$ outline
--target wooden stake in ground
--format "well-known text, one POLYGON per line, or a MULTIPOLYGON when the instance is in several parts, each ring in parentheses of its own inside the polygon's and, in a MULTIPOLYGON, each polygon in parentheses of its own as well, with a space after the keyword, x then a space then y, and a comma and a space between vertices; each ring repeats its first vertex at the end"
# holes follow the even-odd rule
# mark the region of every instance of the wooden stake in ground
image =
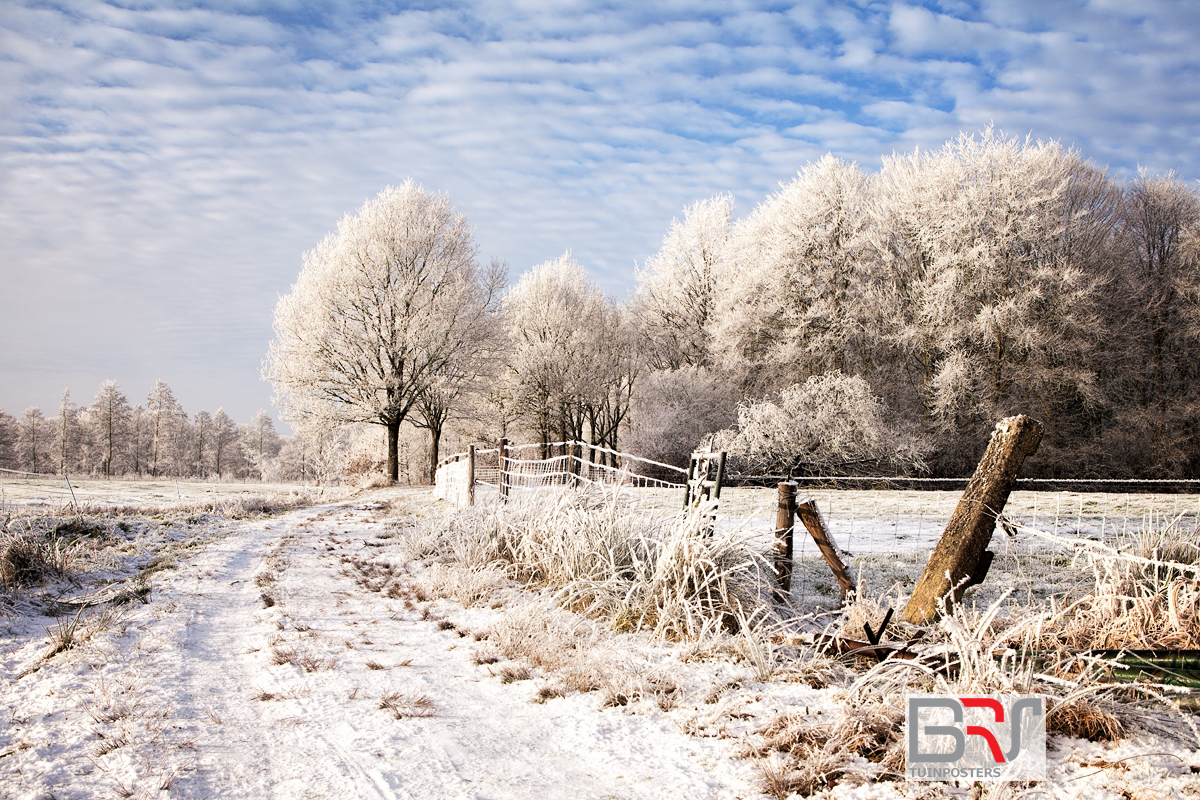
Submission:
POLYGON ((509 495, 509 489, 507 471, 507 464, 509 448, 509 440, 506 438, 501 438, 500 442, 498 462, 499 466, 499 493, 502 500, 507 500, 509 495))
POLYGON ((476 448, 475 444, 470 444, 468 449, 467 470, 466 506, 473 507, 475 500, 475 478, 476 456, 476 448))
POLYGON ((843 602, 854 589, 854 584, 845 565, 838 554, 817 507, 815 501, 810 499, 796 506, 800 519, 814 540, 834 575, 839 585, 843 602))
POLYGON ((775 534, 776 539, 774 565, 776 582, 775 600, 782 603, 791 590, 793 558, 793 535, 796 506, 795 501, 796 483, 791 481, 778 483, 778 498, 775 534))
POLYGON ((963 494, 905 608, 903 620, 911 624, 922 624, 936 620, 939 616, 938 601, 945 597, 948 605, 959 600, 968 585, 981 582, 991 561, 991 554, 986 551, 998 516, 1002 512, 1024 460, 1036 451, 1044 429, 1041 423, 1025 415, 1002 419, 996 426, 984 455, 963 494))

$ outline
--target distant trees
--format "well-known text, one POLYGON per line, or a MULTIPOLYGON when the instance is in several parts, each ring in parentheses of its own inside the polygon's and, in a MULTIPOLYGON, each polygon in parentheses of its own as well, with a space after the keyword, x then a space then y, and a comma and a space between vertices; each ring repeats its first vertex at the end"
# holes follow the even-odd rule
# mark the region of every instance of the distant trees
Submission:
POLYGON ((53 468, 50 450, 51 435, 50 427, 41 410, 35 406, 24 410, 18 421, 17 456, 20 469, 35 473, 53 468))
POLYGON ((102 383, 89 406, 80 408, 71 401, 69 391, 64 391, 57 415, 47 418, 37 406, 27 409, 18 420, 0 410, 0 468, 47 474, 88 474, 107 477, 138 476, 253 479, 280 472, 275 465, 283 443, 269 414, 261 410, 249 425, 237 426, 222 408, 212 415, 200 409, 190 421, 167 384, 160 379, 150 391, 146 408, 130 405, 127 396, 113 380, 102 383))
POLYGON ((17 420, 7 413, 0 411, 0 469, 17 469, 19 465, 17 454, 18 428, 17 420))
POLYGON ((304 265, 291 293, 280 299, 275 312, 276 339, 271 343, 264 374, 276 387, 277 401, 291 420, 312 416, 381 425, 388 431, 387 473, 393 481, 398 477, 397 451, 400 426, 423 395, 447 371, 477 372, 494 339, 494 313, 504 275, 500 269, 480 267, 472 232, 463 216, 453 210, 447 196, 430 194, 409 180, 399 187, 390 187, 339 222, 337 233, 329 235, 305 256, 304 265))
POLYGON ((106 477, 120 472, 125 454, 129 447, 130 425, 132 410, 126 397, 114 381, 108 380, 102 384, 94 398, 87 415, 92 440, 98 444, 100 455, 100 470, 106 477))

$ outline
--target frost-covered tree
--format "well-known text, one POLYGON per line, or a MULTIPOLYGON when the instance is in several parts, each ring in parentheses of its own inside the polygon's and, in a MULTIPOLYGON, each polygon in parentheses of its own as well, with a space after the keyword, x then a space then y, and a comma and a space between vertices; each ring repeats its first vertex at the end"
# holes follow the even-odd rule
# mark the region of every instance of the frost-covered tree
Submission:
POLYGON ((108 380, 102 384, 93 399, 88 416, 91 438, 100 452, 98 468, 106 477, 121 473, 130 434, 131 409, 127 398, 114 381, 108 380))
POLYGON ((264 410, 260 409, 250 423, 244 427, 240 440, 246 456, 257 472, 259 478, 265 479, 270 461, 277 455, 282 445, 282 439, 276 431, 272 417, 264 410))
POLYGON ((640 322, 649 366, 655 369, 676 369, 686 366, 705 366, 712 362, 708 330, 714 309, 716 281, 729 240, 734 202, 730 195, 718 195, 685 208, 683 221, 674 220, 659 252, 647 260, 643 268, 636 273, 639 286, 633 300, 634 311, 640 322))
POLYGON ((211 448, 214 473, 219 477, 232 471, 237 452, 237 446, 239 435, 237 426, 222 408, 218 408, 212 419, 211 448))
POLYGON ((598 286, 588 278, 583 267, 567 253, 557 259, 537 265, 522 275, 503 298, 503 310, 511 344, 507 377, 513 386, 524 417, 543 443, 559 440, 583 439, 585 423, 585 399, 593 383, 596 335, 607 309, 607 300, 598 286))
POLYGON ((79 408, 70 398, 69 390, 64 389, 61 397, 58 415, 51 422, 53 430, 52 453, 57 474, 63 475, 78 471, 82 456, 84 430, 81 424, 79 408))
POLYGON ((736 467, 744 470, 798 476, 923 469, 925 446, 920 440, 904 432, 863 378, 832 371, 781 391, 778 404, 768 400, 740 403, 737 412, 737 428, 718 432, 711 447, 729 452, 736 467))
POLYGON ((640 362, 636 330, 628 310, 609 300, 598 286, 588 278, 582 266, 567 253, 555 260, 538 265, 524 274, 504 297, 503 308, 510 343, 505 378, 511 398, 526 422, 543 443, 559 440, 585 440, 615 449, 619 428, 628 416, 629 404, 640 362))
POLYGON ((764 391, 831 370, 860 371, 866 345, 862 320, 871 306, 867 294, 873 283, 868 274, 871 263, 867 258, 870 188, 868 178, 855 166, 828 155, 806 168, 735 227, 726 256, 727 266, 717 284, 717 312, 710 328, 726 369, 749 369, 747 390, 764 391))
POLYGON ((639 379, 631 404, 631 430, 628 440, 628 451, 653 460, 685 467, 691 452, 697 449, 708 450, 707 441, 712 434, 736 424, 736 408, 741 397, 735 380, 711 368, 691 366, 672 370, 654 370, 639 379))
POLYGON ((276 386, 277 401, 289 419, 298 421, 310 416, 381 425, 388 431, 387 473, 393 481, 398 477, 397 449, 400 426, 423 393, 449 364, 473 372, 475 360, 489 348, 495 330, 491 320, 504 275, 479 265, 473 234, 464 216, 454 211, 447 196, 431 194, 410 180, 398 187, 390 187, 339 222, 338 229, 305 255, 303 268, 290 294, 280 299, 275 311, 275 337, 263 373, 276 386))
POLYGON ((42 411, 37 406, 26 408, 18 421, 17 456, 20 469, 34 473, 39 473, 52 468, 50 446, 53 435, 42 411))
POLYGON ((1113 199, 1101 172, 1058 144, 1007 139, 988 128, 979 137, 963 135, 938 151, 884 159, 873 239, 886 278, 879 330, 895 348, 895 361, 907 364, 904 383, 913 387, 924 422, 961 443, 956 470, 968 468, 979 455, 993 421, 1016 411, 1028 411, 1048 420, 1064 413, 1083 413, 1101 403, 1094 362, 1106 330, 1098 310, 1105 277, 1093 257, 1110 236, 1115 221, 1113 199))
POLYGON ((17 455, 18 428, 16 419, 10 415, 0 410, 0 469, 17 469, 19 465, 17 455))
POLYGON ((158 379, 148 395, 146 407, 147 425, 146 434, 149 451, 149 463, 146 465, 151 475, 157 477, 163 467, 169 468, 175 465, 182 438, 181 431, 188 418, 165 381, 158 379))
POLYGON ((1127 248, 1121 261, 1112 313, 1121 319, 1121 360, 1114 372, 1119 378, 1114 388, 1120 405, 1112 441, 1125 437, 1118 463, 1133 464, 1155 477, 1169 477, 1200 468, 1200 426, 1196 422, 1200 409, 1200 331, 1196 325, 1200 312, 1200 195, 1175 175, 1150 176, 1144 171, 1126 189, 1121 228, 1127 248))
POLYGON ((213 416, 203 409, 196 412, 193 418, 190 442, 192 453, 192 473, 198 477, 203 478, 209 474, 210 454, 213 448, 213 416))

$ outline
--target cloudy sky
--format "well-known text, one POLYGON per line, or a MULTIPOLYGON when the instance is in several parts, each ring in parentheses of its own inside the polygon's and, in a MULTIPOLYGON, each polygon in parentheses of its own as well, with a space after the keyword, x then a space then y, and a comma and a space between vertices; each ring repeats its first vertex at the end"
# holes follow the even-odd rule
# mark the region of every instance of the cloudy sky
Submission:
POLYGON ((16 415, 31 404, 52 412, 64 387, 82 404, 110 377, 140 403, 157 377, 168 381, 188 412, 222 406, 241 422, 270 405, 271 388, 259 380, 276 300, 295 281, 303 253, 371 195, 408 177, 449 196, 476 228, 482 255, 509 261, 513 275, 570 249, 610 294, 625 297, 636 266, 656 251, 671 220, 688 202, 731 191, 743 215, 808 162, 830 152, 874 171, 882 155, 940 144, 993 123, 1007 134, 1058 139, 1124 179, 1140 167, 1200 179, 1200 4, 1146 0, 955 2, 580 2, 541 0, 358 3, 350 0, 42 2, 9 0, 0 7, 0 408, 16 415))

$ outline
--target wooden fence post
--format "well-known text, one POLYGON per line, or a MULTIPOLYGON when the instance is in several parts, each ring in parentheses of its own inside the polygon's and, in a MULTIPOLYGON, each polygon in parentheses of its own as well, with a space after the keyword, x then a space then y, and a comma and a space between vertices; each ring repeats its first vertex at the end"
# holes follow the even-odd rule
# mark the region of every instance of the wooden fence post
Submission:
POLYGON ((500 442, 498 463, 499 465, 499 485, 500 495, 502 499, 507 500, 509 494, 509 490, 507 474, 507 464, 509 445, 509 440, 506 438, 501 438, 500 442))
POLYGON ((986 550, 998 517, 1005 505, 1023 461, 1037 450, 1044 429, 1041 423, 1025 415, 1003 418, 995 427, 986 450, 934 550, 905 608, 903 619, 911 624, 922 624, 934 621, 939 617, 938 601, 945 597, 947 607, 960 599, 967 586, 981 582, 991 562, 991 553, 986 550))
POLYGON ((467 476, 466 505, 471 508, 474 505, 475 497, 475 477, 476 455, 476 445, 472 443, 468 446, 467 463, 467 476))
POLYGON ((796 508, 795 499, 797 483, 789 481, 778 483, 778 498, 775 528, 775 550, 774 565, 776 584, 774 595, 776 602, 783 603, 791 590, 793 559, 793 534, 796 508))
POLYGON ((839 556, 814 500, 809 499, 797 506, 797 511, 803 524, 816 543, 839 585, 841 595, 843 602, 854 591, 855 586, 844 563, 839 556))

